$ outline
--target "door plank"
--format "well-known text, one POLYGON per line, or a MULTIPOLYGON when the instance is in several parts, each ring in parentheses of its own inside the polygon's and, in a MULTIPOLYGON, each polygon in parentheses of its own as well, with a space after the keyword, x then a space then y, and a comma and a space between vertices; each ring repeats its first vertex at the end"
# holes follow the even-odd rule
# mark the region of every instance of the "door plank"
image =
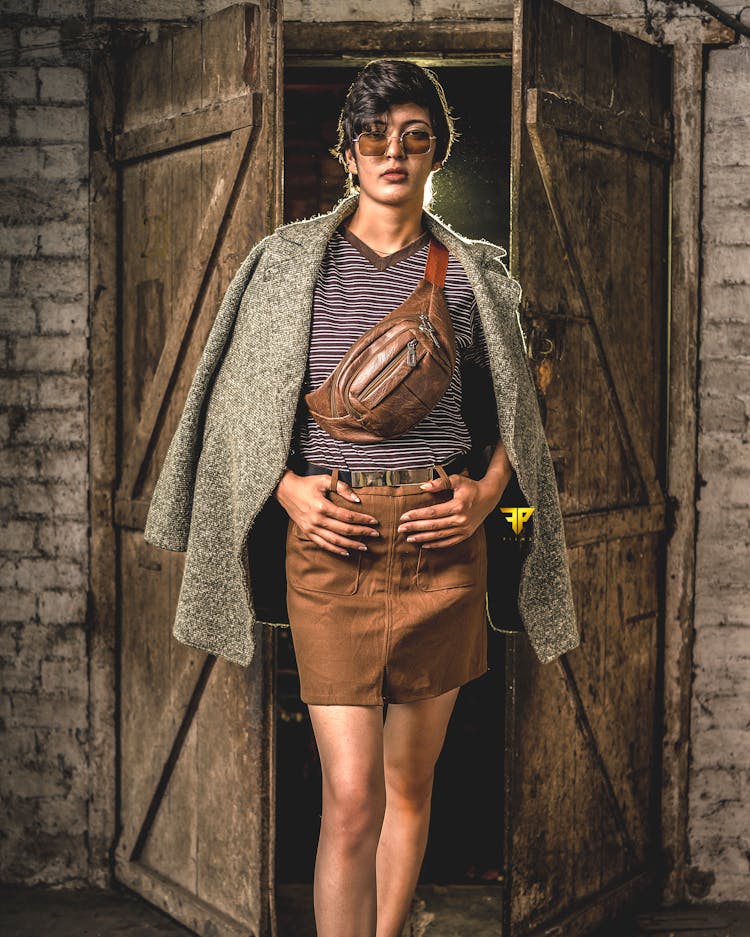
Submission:
POLYGON ((274 0, 232 6, 134 51, 118 61, 119 125, 115 151, 121 181, 120 254, 119 400, 117 488, 114 511, 118 540, 120 716, 120 831, 115 849, 116 877, 199 934, 273 934, 273 847, 268 806, 273 733, 272 654, 264 634, 251 667, 243 668, 173 640, 172 629, 184 568, 184 555, 161 550, 145 542, 142 534, 151 492, 178 422, 193 375, 228 284, 249 250, 278 224, 280 135, 276 114, 281 65, 281 26, 274 0))
POLYGON ((667 521, 663 456, 667 301, 667 216, 672 139, 669 105, 670 60, 662 50, 609 28, 551 0, 516 0, 514 13, 510 268, 524 287, 522 320, 561 499, 581 645, 551 665, 539 665, 523 634, 508 637, 506 706, 510 721, 511 752, 507 759, 508 823, 514 833, 505 868, 508 891, 504 932, 512 936, 559 933, 571 937, 591 931, 654 881, 660 857, 649 852, 658 838, 654 806, 659 792, 659 717, 657 696, 662 605, 659 557, 667 521))

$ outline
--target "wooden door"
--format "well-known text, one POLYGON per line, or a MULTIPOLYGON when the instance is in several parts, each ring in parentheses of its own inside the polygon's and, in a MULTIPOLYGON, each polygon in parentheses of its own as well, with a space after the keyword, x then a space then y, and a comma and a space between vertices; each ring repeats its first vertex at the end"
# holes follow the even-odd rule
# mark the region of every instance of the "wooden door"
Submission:
POLYGON ((151 494, 207 336, 227 286, 251 247, 281 222, 280 13, 272 0, 233 6, 126 55, 117 64, 119 118, 114 139, 120 197, 119 252, 119 461, 115 516, 118 534, 119 650, 120 832, 116 847, 116 877, 201 935, 259 935, 269 933, 273 895, 272 816, 268 808, 273 725, 267 641, 247 670, 176 642, 171 633, 185 556, 148 545, 142 535, 151 494))
POLYGON ((665 541, 665 456, 668 290, 668 216, 671 155, 670 98, 671 62, 666 52, 548 0, 517 0, 514 18, 510 266, 523 286, 522 323, 557 477, 582 638, 581 646, 548 666, 538 664, 523 636, 510 638, 507 706, 510 730, 506 805, 510 847, 506 856, 510 900, 506 904, 507 934, 559 933, 569 937, 586 932, 651 885, 660 872, 659 824, 663 553, 665 541))

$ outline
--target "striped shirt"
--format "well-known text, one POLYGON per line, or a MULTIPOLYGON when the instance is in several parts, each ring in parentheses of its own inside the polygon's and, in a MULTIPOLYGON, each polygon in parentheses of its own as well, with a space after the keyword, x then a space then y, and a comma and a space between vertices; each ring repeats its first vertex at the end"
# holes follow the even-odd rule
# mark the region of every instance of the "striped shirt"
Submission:
POLYGON ((342 225, 329 240, 315 287, 308 360, 292 442, 293 450, 309 462, 342 469, 409 468, 444 462, 471 450, 471 438, 461 411, 462 394, 461 362, 470 361, 489 368, 489 358, 475 297, 462 265, 451 253, 449 258, 444 287, 445 299, 453 321, 457 348, 456 366, 444 395, 429 414, 402 436, 370 443, 356 443, 334 439, 312 418, 303 398, 303 394, 318 388, 335 368, 352 344, 406 299, 424 275, 429 245, 429 233, 425 232, 416 241, 385 257, 380 256, 342 225))

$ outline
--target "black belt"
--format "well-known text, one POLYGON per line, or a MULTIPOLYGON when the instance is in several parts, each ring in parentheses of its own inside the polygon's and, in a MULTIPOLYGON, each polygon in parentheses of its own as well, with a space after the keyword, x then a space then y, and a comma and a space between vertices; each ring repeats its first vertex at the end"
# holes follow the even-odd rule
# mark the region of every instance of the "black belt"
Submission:
MULTIPOLYGON (((425 467, 398 469, 380 469, 346 470, 340 469, 338 477, 353 488, 371 486, 411 484, 419 484, 433 479, 437 473, 434 465, 425 467)), ((332 473, 333 468, 308 462, 295 455, 288 461, 288 467, 299 475, 308 475, 332 473)), ((459 473, 470 464, 468 454, 463 453, 441 466, 447 474, 459 473)))

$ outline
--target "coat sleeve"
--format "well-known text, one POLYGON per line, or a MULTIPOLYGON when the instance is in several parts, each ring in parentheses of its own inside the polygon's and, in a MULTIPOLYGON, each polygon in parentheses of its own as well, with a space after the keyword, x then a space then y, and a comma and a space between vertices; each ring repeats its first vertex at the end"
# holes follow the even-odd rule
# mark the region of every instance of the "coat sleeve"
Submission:
POLYGON ((546 664, 581 644, 565 540, 564 525, 553 463, 544 427, 533 373, 521 321, 521 285, 515 280, 517 296, 510 336, 519 374, 516 420, 515 447, 524 470, 519 480, 529 505, 536 507, 533 517, 534 533, 532 547, 524 562, 519 593, 519 608, 524 627, 539 660, 546 664))
POLYGON ((172 551, 186 551, 192 512, 196 469, 200 452, 207 392, 232 330, 242 298, 268 239, 267 236, 251 250, 235 274, 226 291, 211 329, 188 392, 182 415, 169 447, 152 495, 144 532, 144 539, 155 546, 172 551))

